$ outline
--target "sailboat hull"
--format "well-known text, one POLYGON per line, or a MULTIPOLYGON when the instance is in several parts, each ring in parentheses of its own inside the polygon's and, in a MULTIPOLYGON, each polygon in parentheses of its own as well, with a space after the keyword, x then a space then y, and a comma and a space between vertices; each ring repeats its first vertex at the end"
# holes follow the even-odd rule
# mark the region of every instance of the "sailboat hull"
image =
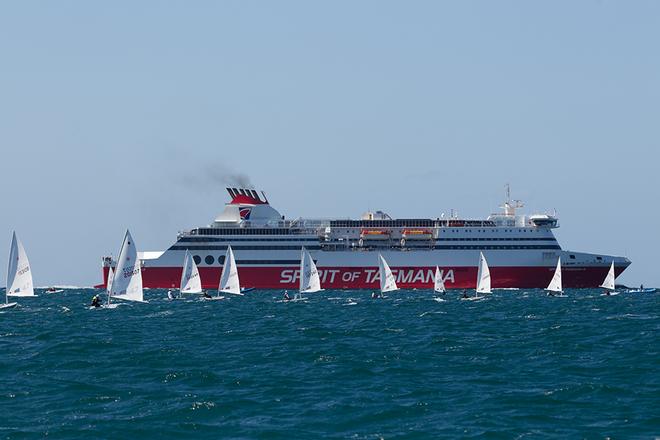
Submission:
POLYGON ((614 291, 609 293, 603 293, 599 295, 601 296, 615 296, 619 295, 619 292, 614 291))

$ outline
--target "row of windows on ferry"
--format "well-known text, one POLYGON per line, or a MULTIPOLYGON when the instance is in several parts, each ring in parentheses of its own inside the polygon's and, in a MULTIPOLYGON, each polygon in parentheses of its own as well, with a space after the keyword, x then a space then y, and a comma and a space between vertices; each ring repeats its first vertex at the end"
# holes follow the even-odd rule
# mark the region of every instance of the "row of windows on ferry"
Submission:
MULTIPOLYGON (((542 232, 541 230, 532 228, 505 229, 496 228, 490 229, 482 229, 460 228, 454 228, 452 229, 442 229, 439 231, 443 234, 450 233, 487 233, 491 234, 496 233, 515 233, 522 232, 537 233, 542 232)), ((344 229, 343 231, 339 230, 333 231, 335 234, 340 233, 351 233, 355 231, 352 229, 344 229)))
POLYGON ((467 220, 413 219, 395 219, 393 220, 330 220, 330 227, 337 228, 364 228, 372 227, 380 228, 420 227, 496 227, 495 223, 487 220, 467 220))
MULTIPOLYGON (((267 243, 280 242, 284 243, 295 242, 305 243, 308 248, 319 243, 319 239, 315 237, 304 239, 272 239, 256 238, 248 239, 230 238, 216 239, 201 237, 183 237, 176 243, 267 243)), ((553 236, 547 236, 545 237, 442 237, 435 239, 431 239, 431 241, 439 242, 450 241, 478 241, 482 242, 495 241, 511 242, 518 241, 540 241, 557 242, 553 236)), ((289 249, 292 245, 276 246, 263 244, 255 249, 289 249)), ((322 243, 334 242, 357 241, 357 239, 347 240, 341 237, 335 239, 321 238, 322 243)), ((370 240, 366 237, 365 242, 376 241, 388 243, 393 240, 370 240)), ((430 240, 410 240, 409 245, 416 241, 427 242, 430 240)), ((295 246, 292 248, 299 248, 295 246)))
MULTIPOLYGON (((191 231, 190 235, 202 235, 206 236, 225 235, 288 235, 302 232, 296 229, 282 228, 199 228, 191 231)), ((442 229, 441 233, 461 233, 465 232, 470 233, 474 232, 479 233, 491 233, 495 232, 502 233, 525 232, 541 232, 540 230, 532 228, 502 229, 496 228, 494 224, 485 224, 490 222, 473 221, 476 224, 467 224, 472 221, 464 221, 466 228, 448 229, 442 229), (489 229, 469 229, 474 227, 493 227, 489 229)), ((423 224, 423 219, 421 224, 414 224, 388 225, 383 223, 399 222, 399 220, 373 220, 371 221, 331 221, 331 228, 335 228, 388 227, 434 227, 437 225, 429 224, 423 224), (347 224, 353 222, 357 223, 355 225, 347 224), (359 224, 365 222, 369 224, 363 225, 359 224)), ((344 233, 354 232, 345 228, 344 233)), ((341 231, 332 231, 336 233, 341 231)))
MULTIPOLYGON (((236 263, 241 265, 258 264, 299 264, 299 260, 290 260, 286 259, 282 260, 254 260, 248 259, 246 260, 237 260, 236 263)), ((212 265, 215 263, 216 259, 213 255, 208 255, 204 258, 204 262, 208 265, 212 265)), ((202 258, 198 255, 193 255, 193 259, 197 265, 201 264, 202 258)), ((218 257, 217 256, 217 261, 219 265, 223 265, 225 260, 225 256, 223 255, 218 257)))
MULTIPOLYGON (((560 246, 556 245, 538 245, 518 246, 514 245, 502 246, 471 246, 467 245, 463 246, 440 246, 436 249, 453 250, 478 250, 482 251, 489 250, 528 250, 532 249, 537 250, 561 250, 560 246)), ((216 257, 212 255, 206 255, 204 258, 204 262, 208 265, 213 265, 217 261, 220 265, 224 264, 225 255, 221 255, 216 257)), ((242 260, 238 259, 237 264, 268 264, 269 261, 276 261, 274 260, 242 260)), ((198 265, 202 262, 202 258, 194 253, 193 258, 198 265)), ((299 260, 291 260, 293 265, 299 263, 299 260)), ((209 249, 189 249, 194 251, 207 250, 211 250, 209 249)), ((574 255, 570 257, 574 260, 574 255)), ((220 249, 212 249, 216 251, 220 249)), ((178 250, 183 250, 180 247, 178 250)))
MULTIPOLYGON (((300 262, 297 260, 237 260, 237 264, 290 264, 294 265, 300 262)), ((216 261, 216 257, 207 254, 204 258, 205 265, 213 265, 216 261)), ((557 255, 553 252, 543 252, 543 259, 554 259, 557 255)), ((217 256, 217 261, 219 265, 224 265, 225 255, 217 256)), ((202 258, 198 255, 194 255, 193 258, 197 265, 201 264, 202 258)), ((574 254, 570 254, 568 258, 575 261, 576 257, 574 254)), ((597 256, 596 261, 602 261, 603 257, 597 256)), ((552 247, 552 249, 559 249, 559 247, 552 247)))
POLYGON ((290 234, 292 230, 287 228, 200 228, 190 231, 191 235, 286 235, 290 234))
POLYGON ((257 237, 251 238, 219 237, 209 237, 205 236, 203 237, 199 236, 195 237, 191 236, 187 236, 179 238, 178 242, 250 242, 318 242, 318 238, 316 235, 300 238, 293 237, 279 238, 273 238, 271 237, 267 238, 257 237))
MULTIPOLYGON (((448 239, 431 243, 424 241, 412 241, 404 245, 399 246, 387 241, 366 241, 359 247, 364 248, 387 248, 391 249, 408 248, 441 249, 557 249, 560 247, 555 240, 538 240, 547 244, 510 244, 506 245, 491 243, 473 244, 443 244, 441 243, 453 241, 448 239)), ((278 246, 268 245, 232 245, 233 250, 256 250, 260 251, 277 250, 291 250, 300 251, 301 245, 282 245, 278 246)), ((215 245, 177 244, 170 247, 169 250, 212 250, 227 251, 228 245, 215 245)), ((304 247, 308 250, 315 251, 313 250, 327 249, 327 246, 337 242, 327 242, 320 244, 311 244, 304 247)), ((340 248, 345 248, 348 246, 355 247, 356 242, 345 242, 340 248)), ((480 242, 484 240, 468 240, 455 240, 461 242, 478 241, 480 242)), ((506 240, 506 242, 512 242, 512 240, 506 240)))
POLYGON ((532 228, 503 229, 498 228, 488 229, 471 229, 452 229, 448 230, 446 229, 442 229, 441 233, 486 233, 490 234, 501 233, 536 233, 547 232, 538 229, 532 228))

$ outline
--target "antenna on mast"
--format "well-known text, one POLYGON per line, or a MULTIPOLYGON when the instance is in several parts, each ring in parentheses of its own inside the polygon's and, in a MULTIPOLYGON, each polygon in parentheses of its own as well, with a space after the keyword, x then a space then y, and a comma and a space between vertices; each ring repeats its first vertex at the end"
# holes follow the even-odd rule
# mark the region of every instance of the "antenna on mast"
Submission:
POLYGON ((524 207, 524 205, 521 200, 511 200, 510 195, 510 184, 506 182, 505 186, 506 198, 504 205, 502 207, 504 210, 504 216, 516 216, 516 209, 524 207))

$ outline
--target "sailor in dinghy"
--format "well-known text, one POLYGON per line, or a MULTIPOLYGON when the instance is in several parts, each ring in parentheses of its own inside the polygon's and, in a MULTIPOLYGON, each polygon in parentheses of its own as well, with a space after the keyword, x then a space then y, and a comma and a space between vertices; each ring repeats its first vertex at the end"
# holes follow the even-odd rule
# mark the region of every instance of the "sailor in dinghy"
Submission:
MULTIPOLYGON (((112 286, 114 278, 114 271, 112 267, 109 267, 107 280, 106 287, 106 293, 108 300, 108 304, 110 304, 110 293, 112 289, 112 286)), ((91 303, 90 308, 98 308, 103 306, 100 300, 100 296, 96 293, 93 298, 91 303)))
POLYGON ((92 299, 90 307, 97 308, 98 308, 102 307, 102 303, 99 295, 97 293, 92 299))

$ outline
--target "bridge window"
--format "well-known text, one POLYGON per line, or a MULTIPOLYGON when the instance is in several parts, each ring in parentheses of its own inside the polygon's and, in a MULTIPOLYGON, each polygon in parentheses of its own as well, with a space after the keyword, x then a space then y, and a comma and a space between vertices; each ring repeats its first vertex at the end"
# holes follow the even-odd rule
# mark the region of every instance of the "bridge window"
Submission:
POLYGON ((576 258, 575 255, 571 255, 573 254, 569 255, 570 260, 571 259, 575 259, 576 258))

